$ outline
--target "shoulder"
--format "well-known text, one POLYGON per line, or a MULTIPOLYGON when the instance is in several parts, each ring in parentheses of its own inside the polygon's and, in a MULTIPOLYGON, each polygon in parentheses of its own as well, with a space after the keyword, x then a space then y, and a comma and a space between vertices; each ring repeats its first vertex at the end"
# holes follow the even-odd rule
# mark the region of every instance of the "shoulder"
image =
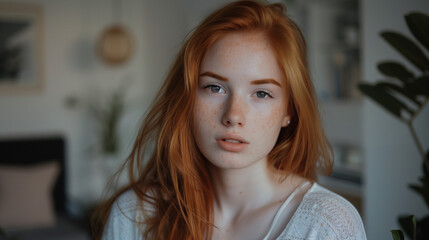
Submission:
POLYGON ((138 223, 142 221, 142 216, 141 208, 139 204, 138 198, 134 191, 130 189, 119 196, 113 204, 110 211, 109 217, 106 223, 103 234, 103 240, 130 239, 141 239, 138 223))
POLYGON ((123 215, 134 218, 136 211, 135 211, 138 206, 138 198, 134 191, 131 189, 125 192, 119 196, 112 206, 111 213, 114 216, 123 215))
POLYGON ((321 186, 314 182, 314 186, 311 187, 305 196, 303 200, 302 204, 306 206, 311 206, 311 208, 305 210, 317 215, 324 217, 344 216, 359 216, 358 212, 353 205, 341 196, 321 186))
POLYGON ((366 239, 366 237, 361 217, 353 205, 345 199, 337 194, 330 191, 316 183, 314 184, 305 195, 300 205, 290 223, 291 230, 295 229, 300 235, 304 234, 305 239, 317 239, 321 238, 325 239, 366 239))

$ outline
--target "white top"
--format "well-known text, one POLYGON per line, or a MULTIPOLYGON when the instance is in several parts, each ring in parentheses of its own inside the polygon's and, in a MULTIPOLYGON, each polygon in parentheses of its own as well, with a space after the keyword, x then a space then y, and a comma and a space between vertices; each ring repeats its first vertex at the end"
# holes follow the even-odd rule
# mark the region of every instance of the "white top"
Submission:
MULTIPOLYGON (((359 214, 352 204, 340 196, 315 183, 312 187, 306 192, 299 206, 289 222, 283 231, 275 240, 331 239, 332 240, 357 240, 366 239, 366 236, 363 224, 359 214)), ((113 206, 108 220, 105 227, 102 240, 117 240, 121 239, 134 240, 141 240, 142 236, 135 222, 142 221, 140 211, 138 208, 137 197, 132 190, 128 190, 117 199, 113 206)), ((278 219, 286 206, 298 191, 305 187, 305 184, 297 188, 286 200, 279 209, 275 216, 269 231, 264 239, 272 239, 271 232, 276 224, 278 219)))

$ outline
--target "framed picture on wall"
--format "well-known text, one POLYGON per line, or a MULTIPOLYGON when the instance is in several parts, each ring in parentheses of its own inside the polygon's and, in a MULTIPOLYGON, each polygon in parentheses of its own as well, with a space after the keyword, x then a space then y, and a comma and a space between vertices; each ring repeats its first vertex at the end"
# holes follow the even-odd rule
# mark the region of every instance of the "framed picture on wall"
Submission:
POLYGON ((0 94, 3 95, 29 91, 40 90, 43 85, 43 43, 42 39, 43 31, 43 19, 41 6, 33 4, 19 3, 0 3, 0 94))

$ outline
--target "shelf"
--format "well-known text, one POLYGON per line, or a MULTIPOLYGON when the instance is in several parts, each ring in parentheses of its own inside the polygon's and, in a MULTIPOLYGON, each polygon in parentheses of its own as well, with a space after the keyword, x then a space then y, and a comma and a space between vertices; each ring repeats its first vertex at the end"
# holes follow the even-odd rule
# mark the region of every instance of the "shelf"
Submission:
POLYGON ((310 74, 320 101, 320 113, 325 133, 334 150, 334 159, 333 174, 328 177, 321 176, 318 180, 320 184, 341 195, 357 201, 356 207, 361 206, 363 182, 362 166, 364 161, 361 151, 362 141, 362 106, 361 95, 356 85, 361 81, 360 33, 361 29, 359 15, 359 8, 360 4, 358 0, 308 0, 299 2, 299 7, 308 49, 308 58, 310 69, 310 74))
POLYGON ((330 176, 330 177, 323 176, 319 176, 319 180, 318 183, 328 189, 340 195, 346 199, 355 206, 355 207, 360 214, 363 215, 362 209, 363 203, 363 188, 362 184, 358 184, 351 181, 349 181, 330 176))
POLYGON ((362 196, 362 183, 358 183, 351 181, 339 178, 337 178, 333 176, 319 176, 319 183, 329 189, 331 189, 335 191, 336 192, 353 196, 362 196))
POLYGON ((332 145, 341 145, 358 147, 362 144, 360 140, 362 136, 361 125, 362 120, 361 116, 361 110, 362 106, 361 101, 357 100, 351 100, 347 101, 335 101, 323 102, 320 107, 320 111, 321 117, 326 135, 332 145))

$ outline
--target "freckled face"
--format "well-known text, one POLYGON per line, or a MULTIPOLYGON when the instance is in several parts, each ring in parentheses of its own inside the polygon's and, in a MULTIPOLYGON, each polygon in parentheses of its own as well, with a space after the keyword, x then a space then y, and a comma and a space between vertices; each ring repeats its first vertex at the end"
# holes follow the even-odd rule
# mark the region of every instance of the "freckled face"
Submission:
POLYGON ((286 97, 283 90, 284 81, 273 52, 266 37, 261 33, 231 33, 222 38, 211 47, 207 53, 201 67, 193 119, 195 128, 194 134, 197 145, 202 154, 215 166, 219 168, 243 168, 259 161, 265 161, 268 154, 274 146, 278 137, 281 128, 286 126, 289 119, 286 107, 286 97))

